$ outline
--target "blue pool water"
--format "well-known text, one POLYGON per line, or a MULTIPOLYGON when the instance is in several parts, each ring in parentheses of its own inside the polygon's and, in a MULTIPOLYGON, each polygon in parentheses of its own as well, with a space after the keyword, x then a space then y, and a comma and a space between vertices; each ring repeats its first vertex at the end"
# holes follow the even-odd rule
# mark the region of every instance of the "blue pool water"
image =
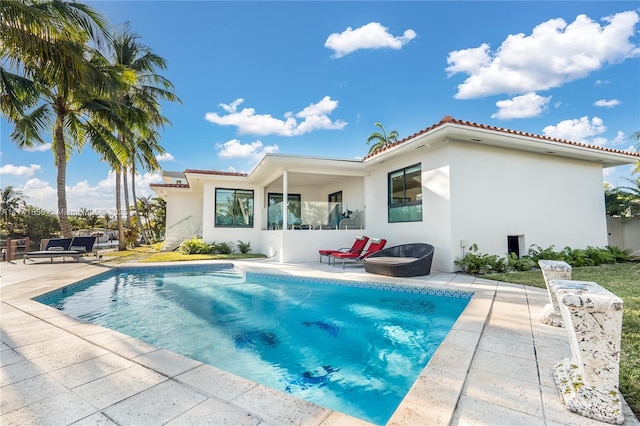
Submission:
POLYGON ((448 292, 366 283, 247 273, 245 277, 228 264, 204 267, 117 269, 35 299, 61 310, 72 316, 104 326, 320 405, 378 424, 386 423, 469 301, 471 293, 448 292))

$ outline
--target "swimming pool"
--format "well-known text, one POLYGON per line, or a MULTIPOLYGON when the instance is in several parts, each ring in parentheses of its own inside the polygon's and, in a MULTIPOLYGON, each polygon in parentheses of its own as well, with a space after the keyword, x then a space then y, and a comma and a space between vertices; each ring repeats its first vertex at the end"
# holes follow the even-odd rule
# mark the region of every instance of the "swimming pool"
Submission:
POLYGON ((472 293, 422 289, 391 285, 249 273, 240 275, 231 264, 197 266, 160 268, 120 268, 39 297, 35 300, 54 306, 72 316, 96 323, 326 407, 378 424, 386 423, 471 298, 472 293))

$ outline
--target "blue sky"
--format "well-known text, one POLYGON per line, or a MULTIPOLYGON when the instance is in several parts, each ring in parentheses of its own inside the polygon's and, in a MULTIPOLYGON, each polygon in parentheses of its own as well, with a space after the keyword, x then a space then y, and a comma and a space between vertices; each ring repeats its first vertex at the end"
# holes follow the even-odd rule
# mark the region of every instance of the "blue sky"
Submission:
MULTIPOLYGON (((640 129, 640 13, 637 1, 499 2, 472 1, 350 2, 86 1, 116 25, 129 21, 130 26, 153 51, 166 59, 169 67, 162 74, 172 81, 183 104, 164 104, 163 112, 173 124, 164 129, 161 144, 167 151, 160 164, 164 170, 198 169, 248 171, 268 152, 347 158, 361 158, 369 151, 365 141, 378 121, 404 138, 439 121, 447 114, 459 119, 625 150, 634 147, 630 135, 640 129)), ((1 187, 12 185, 23 192, 30 204, 56 210, 55 171, 51 150, 45 145, 41 151, 19 151, 9 139, 13 127, 1 119, 1 187)), ((114 178, 108 167, 88 148, 72 156, 67 173, 69 209, 114 209, 114 178)), ((604 181, 624 185, 631 174, 631 166, 605 170, 604 181)), ((147 185, 161 180, 157 172, 138 177, 138 196, 153 195, 147 185)))

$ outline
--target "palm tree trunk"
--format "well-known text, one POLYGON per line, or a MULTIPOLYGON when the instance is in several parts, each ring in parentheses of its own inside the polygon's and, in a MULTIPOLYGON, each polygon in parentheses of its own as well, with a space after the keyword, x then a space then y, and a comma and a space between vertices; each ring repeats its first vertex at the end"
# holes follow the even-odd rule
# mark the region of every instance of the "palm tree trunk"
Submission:
POLYGON ((126 213, 126 221, 125 225, 127 228, 131 228, 131 217, 130 213, 129 194, 127 178, 127 167, 123 165, 122 170, 122 177, 123 181, 124 193, 126 213))
POLYGON ((57 175, 57 196, 58 214, 62 236, 64 238, 72 238, 72 231, 68 219, 67 209, 66 190, 66 148, 63 133, 63 125, 62 125, 64 118, 59 116, 57 122, 55 130, 55 135, 56 145, 55 149, 56 153, 57 175))
MULTIPOLYGON (((143 238, 143 240, 148 246, 149 242, 149 239, 145 230, 142 224, 142 218, 139 211, 138 206, 135 189, 135 175, 136 171, 135 166, 135 161, 131 167, 131 186, 136 216, 138 218, 137 222, 137 226, 139 231, 143 238)), ((136 246, 140 246, 137 240, 136 242, 136 246)))
POLYGON ((125 238, 122 218, 121 211, 122 207, 121 196, 121 169, 118 167, 115 172, 116 172, 116 219, 118 234, 118 251, 126 251, 126 243, 125 238))

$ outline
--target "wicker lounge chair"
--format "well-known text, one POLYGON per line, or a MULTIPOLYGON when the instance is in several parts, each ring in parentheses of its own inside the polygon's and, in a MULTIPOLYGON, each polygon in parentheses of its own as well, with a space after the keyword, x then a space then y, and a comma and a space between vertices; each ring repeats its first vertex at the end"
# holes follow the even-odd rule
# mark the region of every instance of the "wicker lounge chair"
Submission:
POLYGON ((320 263, 322 263, 322 257, 325 256, 329 257, 329 261, 330 263, 331 254, 339 252, 346 253, 353 253, 357 254, 356 257, 360 256, 366 245, 369 239, 367 236, 357 236, 351 248, 329 249, 325 249, 319 250, 320 258, 320 263))
POLYGON ((387 248, 371 255, 362 260, 366 271, 372 273, 396 277, 405 277, 429 275, 431 271, 431 267, 434 253, 434 246, 424 243, 411 243, 387 248))
POLYGON ((97 256, 97 252, 94 248, 96 237, 92 236, 90 237, 75 237, 72 239, 68 238, 54 239, 49 240, 44 250, 28 252, 23 255, 23 263, 26 263, 26 259, 41 258, 50 258, 51 263, 53 263, 53 259, 56 258, 63 257, 63 262, 66 257, 74 258, 77 262, 80 256, 87 253, 93 253, 97 256))
POLYGON ((358 254, 354 253, 349 253, 335 252, 330 254, 333 259, 333 265, 335 266, 336 259, 342 259, 343 268, 344 270, 346 260, 352 260, 361 261, 367 257, 383 249, 387 241, 386 239, 372 238, 370 243, 367 249, 358 254))

